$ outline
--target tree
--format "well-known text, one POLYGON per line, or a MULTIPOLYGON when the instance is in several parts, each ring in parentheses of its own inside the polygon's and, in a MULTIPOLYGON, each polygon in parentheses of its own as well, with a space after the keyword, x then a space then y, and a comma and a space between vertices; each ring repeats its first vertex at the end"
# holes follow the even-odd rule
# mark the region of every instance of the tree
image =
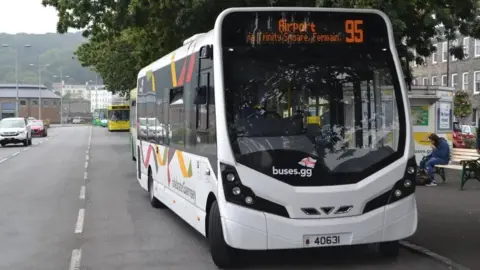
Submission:
MULTIPOLYGON (((406 77, 411 78, 408 63, 414 60, 421 65, 424 57, 429 56, 435 49, 430 40, 443 33, 448 39, 453 39, 457 32, 467 36, 480 37, 480 20, 476 19, 476 5, 474 1, 466 0, 448 0, 444 1, 430 0, 406 0, 402 1, 388 0, 228 0, 161 0, 155 1, 143 0, 102 1, 79 0, 75 1, 61 0, 42 0, 43 5, 56 7, 60 18, 57 27, 58 33, 65 33, 69 28, 84 29, 83 36, 91 39, 76 51, 82 65, 94 68, 101 76, 108 87, 126 92, 135 87, 136 82, 135 75, 143 67, 171 51, 180 45, 183 39, 197 33, 206 31, 212 28, 217 15, 226 8, 234 6, 312 6, 335 7, 370 8, 383 10, 391 18, 398 52, 403 61, 406 77), (434 27, 443 23, 444 30, 434 27), (417 52, 415 60, 412 50, 417 52)), ((463 49, 459 46, 454 46, 449 51, 459 59, 463 59, 463 49)))
POLYGON ((454 113, 455 117, 459 119, 463 124, 465 120, 465 119, 471 115, 472 111, 472 106, 469 94, 465 91, 463 90, 459 90, 455 92, 454 101, 454 113))

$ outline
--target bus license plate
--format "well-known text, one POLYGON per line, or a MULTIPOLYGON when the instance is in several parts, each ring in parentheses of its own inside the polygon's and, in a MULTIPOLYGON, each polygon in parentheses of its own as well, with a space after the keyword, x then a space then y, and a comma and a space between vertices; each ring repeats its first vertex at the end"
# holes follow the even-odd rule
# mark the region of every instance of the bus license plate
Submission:
POLYGON ((320 247, 329 246, 348 245, 348 235, 344 234, 334 234, 330 235, 307 235, 303 237, 303 243, 304 247, 320 247))

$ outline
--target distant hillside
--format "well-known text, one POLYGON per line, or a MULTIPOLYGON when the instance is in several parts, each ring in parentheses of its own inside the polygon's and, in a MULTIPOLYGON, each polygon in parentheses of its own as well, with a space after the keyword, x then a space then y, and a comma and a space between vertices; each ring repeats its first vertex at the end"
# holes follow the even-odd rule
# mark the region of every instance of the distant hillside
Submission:
POLYGON ((52 33, 44 34, 15 34, 15 35, 0 33, 0 66, 0 83, 15 83, 15 53, 14 49, 4 47, 4 43, 10 46, 18 46, 19 50, 19 68, 20 72, 19 81, 25 83, 38 83, 37 68, 29 64, 36 65, 40 59, 40 65, 44 68, 41 73, 42 79, 42 83, 50 87, 52 83, 61 81, 53 76, 60 76, 60 70, 63 70, 63 75, 70 78, 63 78, 67 82, 73 84, 82 84, 90 80, 95 81, 95 73, 90 71, 86 68, 81 67, 81 65, 74 57, 73 52, 85 41, 80 32, 61 35, 52 33), (25 45, 31 45, 25 49, 25 45), (48 63, 49 67, 45 67, 48 63))

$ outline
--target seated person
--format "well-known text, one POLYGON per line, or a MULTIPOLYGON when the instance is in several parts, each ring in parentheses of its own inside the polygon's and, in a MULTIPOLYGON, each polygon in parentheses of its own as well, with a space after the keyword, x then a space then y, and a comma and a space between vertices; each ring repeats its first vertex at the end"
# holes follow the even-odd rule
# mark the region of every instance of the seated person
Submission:
POLYGON ((432 144, 432 152, 428 155, 423 158, 420 162, 419 169, 424 170, 428 177, 428 181, 426 185, 431 187, 438 186, 434 178, 433 170, 436 165, 445 165, 449 163, 450 159, 450 149, 448 143, 445 138, 441 138, 433 133, 429 136, 429 140, 432 144))

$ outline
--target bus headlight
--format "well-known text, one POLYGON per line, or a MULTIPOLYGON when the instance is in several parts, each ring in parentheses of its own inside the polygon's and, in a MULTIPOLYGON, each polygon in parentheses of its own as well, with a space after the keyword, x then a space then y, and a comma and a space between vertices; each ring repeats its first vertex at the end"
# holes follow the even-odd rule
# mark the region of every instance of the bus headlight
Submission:
POLYGON ((388 203, 392 203, 407 197, 414 193, 416 189, 415 180, 416 175, 415 174, 417 167, 415 157, 413 157, 408 160, 404 175, 402 179, 396 182, 392 190, 388 203))
POLYGON ((392 188, 388 190, 367 202, 364 208, 363 212, 364 214, 387 205, 403 199, 415 193, 416 187, 416 174, 417 166, 416 161, 414 156, 408 160, 403 177, 394 184, 392 188), (412 171, 414 172, 412 175, 412 171))
POLYGON ((264 212, 288 218, 289 216, 288 212, 284 206, 262 198, 257 196, 251 189, 243 184, 234 166, 229 165, 220 163, 221 179, 224 191, 225 198, 227 202, 255 210, 264 212))
POLYGON ((227 181, 232 182, 236 180, 234 179, 236 179, 234 174, 233 173, 230 173, 226 174, 226 177, 227 181))

